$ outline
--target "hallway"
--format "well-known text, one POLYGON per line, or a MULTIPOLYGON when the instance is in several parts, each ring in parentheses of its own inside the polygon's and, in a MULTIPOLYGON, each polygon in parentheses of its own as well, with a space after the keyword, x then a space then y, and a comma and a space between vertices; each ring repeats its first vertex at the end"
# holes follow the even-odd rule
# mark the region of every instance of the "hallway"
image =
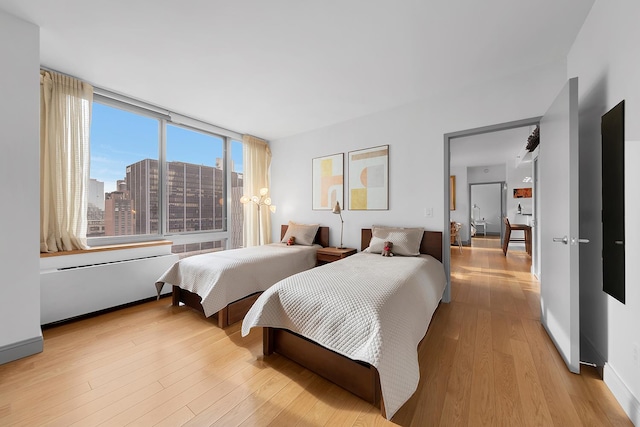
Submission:
POLYGON ((434 424, 515 425, 549 425, 564 426, 587 425, 632 425, 594 368, 582 366, 582 375, 571 375, 540 322, 539 283, 530 273, 531 259, 524 250, 510 250, 505 257, 499 244, 501 239, 494 237, 473 237, 472 247, 464 247, 461 254, 456 246, 451 247, 452 300, 450 304, 442 304, 432 325, 433 332, 444 324, 442 335, 437 343, 440 365, 437 384, 431 384, 431 397, 440 400, 441 410, 431 413, 436 417, 427 419, 434 424))

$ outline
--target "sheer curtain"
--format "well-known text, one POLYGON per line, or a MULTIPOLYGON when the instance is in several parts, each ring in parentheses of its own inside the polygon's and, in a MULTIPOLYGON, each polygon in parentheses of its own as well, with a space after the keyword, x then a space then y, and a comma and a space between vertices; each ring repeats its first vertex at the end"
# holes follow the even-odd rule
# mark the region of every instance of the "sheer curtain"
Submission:
POLYGON ((40 252, 55 252, 86 248, 87 218, 87 189, 89 178, 89 140, 93 87, 76 79, 53 72, 41 70, 41 94, 40 179, 41 197, 40 252))
MULTIPOLYGON (((250 197, 254 195, 259 195, 260 189, 265 187, 269 188, 269 169, 271 161, 271 151, 266 141, 249 135, 243 135, 243 190, 244 194, 250 197)), ((244 207, 244 247, 260 245, 260 238, 258 234, 258 228, 262 236, 262 242, 271 243, 271 231, 270 210, 265 206, 262 207, 262 214, 258 215, 258 209, 256 205, 252 203, 247 203, 244 207), (260 221, 260 227, 258 227, 258 221, 260 221)))

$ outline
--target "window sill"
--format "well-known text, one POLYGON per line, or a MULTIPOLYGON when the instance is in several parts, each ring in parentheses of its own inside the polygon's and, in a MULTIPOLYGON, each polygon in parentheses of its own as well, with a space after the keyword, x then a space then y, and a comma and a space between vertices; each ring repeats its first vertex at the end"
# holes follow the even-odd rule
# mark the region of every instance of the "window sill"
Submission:
POLYGON ((72 255, 84 254, 88 254, 109 251, 142 248, 168 245, 172 245, 173 241, 164 240, 159 241, 153 241, 133 243, 101 246, 90 247, 89 249, 83 250, 62 251, 53 253, 40 253, 40 257, 43 258, 72 255))

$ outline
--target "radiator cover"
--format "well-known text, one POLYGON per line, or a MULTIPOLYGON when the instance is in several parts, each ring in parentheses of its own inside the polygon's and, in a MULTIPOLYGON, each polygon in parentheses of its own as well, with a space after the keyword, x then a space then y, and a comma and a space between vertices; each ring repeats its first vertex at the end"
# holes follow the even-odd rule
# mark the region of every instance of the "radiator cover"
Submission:
POLYGON ((48 324, 156 296, 155 281, 170 267, 178 260, 178 256, 174 254, 165 254, 125 260, 101 262, 86 265, 82 263, 77 266, 66 266, 62 268, 41 270, 41 325, 48 324))

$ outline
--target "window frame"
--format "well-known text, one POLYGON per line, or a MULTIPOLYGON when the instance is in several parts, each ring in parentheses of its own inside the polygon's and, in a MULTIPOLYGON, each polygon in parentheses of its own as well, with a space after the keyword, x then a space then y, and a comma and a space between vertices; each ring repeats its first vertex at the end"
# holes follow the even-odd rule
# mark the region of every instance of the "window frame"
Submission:
POLYGON ((159 187, 158 202, 160 206, 159 211, 159 225, 157 234, 146 234, 123 236, 107 236, 87 238, 87 242, 90 247, 94 247, 160 240, 170 240, 176 245, 217 241, 223 241, 223 249, 229 249, 229 230, 233 229, 232 203, 231 198, 232 191, 231 184, 232 164, 231 153, 233 140, 242 143, 242 135, 238 133, 195 119, 165 110, 152 105, 98 88, 94 88, 94 96, 93 101, 114 108, 156 119, 159 127, 158 138, 158 173, 159 187), (168 192, 166 179, 167 175, 166 147, 167 141, 167 128, 168 124, 211 135, 223 139, 224 182, 223 191, 224 208, 223 229, 214 231, 204 230, 175 233, 168 233, 167 228, 168 207, 166 203, 168 192))

